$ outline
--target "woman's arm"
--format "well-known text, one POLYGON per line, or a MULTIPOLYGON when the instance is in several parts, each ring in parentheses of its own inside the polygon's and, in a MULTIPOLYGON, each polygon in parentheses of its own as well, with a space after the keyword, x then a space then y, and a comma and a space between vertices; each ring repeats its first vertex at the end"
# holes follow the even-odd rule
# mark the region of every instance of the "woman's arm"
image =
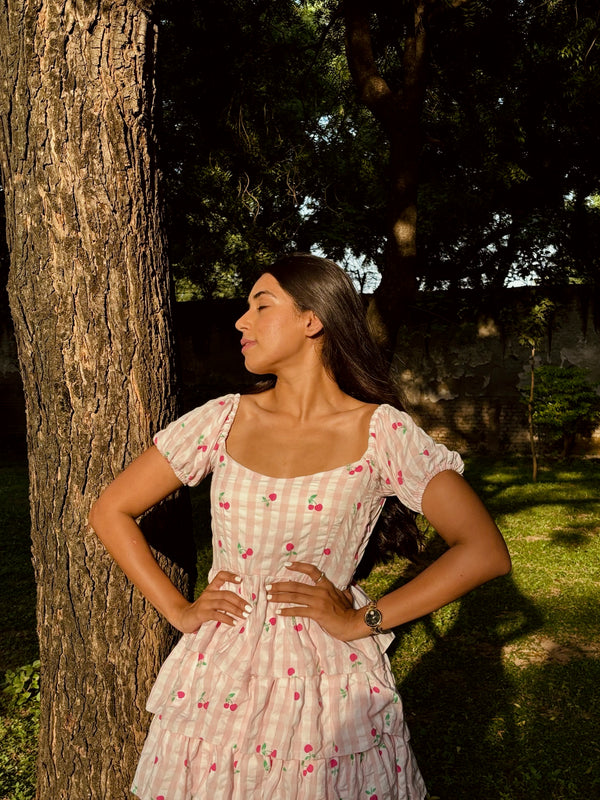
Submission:
POLYGON ((233 573, 221 571, 194 604, 190 603, 174 585, 158 564, 136 521, 139 516, 183 485, 176 476, 168 462, 155 447, 151 447, 128 466, 105 490, 92 507, 89 522, 109 552, 128 577, 154 606, 174 627, 183 632, 194 632, 205 620, 212 619, 234 625, 234 617, 247 616, 246 601, 233 592, 221 591, 221 586, 228 581, 240 581, 233 573))
MULTIPOLYGON (((456 472, 447 470, 435 476, 426 487, 422 500, 423 513, 449 546, 448 550, 421 573, 406 584, 381 598, 377 605, 383 616, 382 627, 388 630, 425 615, 449 603, 486 581, 510 571, 510 558, 502 536, 485 507, 471 487, 456 472)), ((306 605, 307 609, 291 608, 280 610, 282 615, 308 616, 315 619, 334 637, 348 641, 369 636, 372 631, 364 622, 364 609, 353 609, 348 600, 330 581, 323 579, 313 586, 297 583, 293 587, 290 582, 275 583, 271 592, 273 601, 306 605)), ((307 574, 316 581, 321 572, 313 565, 296 563, 290 568, 307 574)))
POLYGON ((482 502, 466 481, 454 471, 444 471, 433 477, 425 489, 422 500, 423 514, 450 548, 410 582, 385 596, 377 604, 383 615, 383 627, 390 628, 423 616, 451 602, 494 577, 507 574, 511 567, 510 557, 502 535, 482 502))

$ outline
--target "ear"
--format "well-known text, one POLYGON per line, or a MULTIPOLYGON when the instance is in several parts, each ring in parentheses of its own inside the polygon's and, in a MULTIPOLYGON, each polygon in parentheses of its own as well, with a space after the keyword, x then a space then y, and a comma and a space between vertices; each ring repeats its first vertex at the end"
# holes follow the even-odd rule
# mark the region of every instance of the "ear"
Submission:
POLYGON ((305 322, 305 329, 307 337, 311 338, 315 338, 320 335, 323 331, 323 326, 320 320, 313 311, 308 311, 305 322))

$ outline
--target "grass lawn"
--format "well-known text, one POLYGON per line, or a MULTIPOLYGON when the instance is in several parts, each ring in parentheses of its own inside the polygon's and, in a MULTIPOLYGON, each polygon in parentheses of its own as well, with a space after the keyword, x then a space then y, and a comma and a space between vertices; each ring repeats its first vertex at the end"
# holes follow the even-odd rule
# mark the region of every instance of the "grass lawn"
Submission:
MULTIPOLYGON (((513 560, 513 574, 490 583, 427 618, 400 628, 389 652, 412 734, 413 746, 432 796, 444 800, 584 800, 600 797, 600 739, 597 721, 600 690, 600 460, 574 460, 541 467, 538 484, 530 484, 528 460, 470 460, 468 464, 467 477, 484 499, 505 534, 513 560)), ((0 674, 29 663, 36 657, 33 576, 29 561, 26 471, 21 465, 0 465, 0 603, 3 647, 0 652, 0 674)), ((30 703, 19 707, 4 692, 0 702, 0 800, 26 800, 34 796, 32 780, 36 715, 30 703)), ((399 562, 376 569, 364 585, 376 597, 409 578, 414 568, 399 562)), ((200 574, 205 574, 211 553, 205 539, 207 490, 204 486, 195 496, 200 574)), ((432 533, 427 538, 424 562, 440 552, 440 540, 432 533)))

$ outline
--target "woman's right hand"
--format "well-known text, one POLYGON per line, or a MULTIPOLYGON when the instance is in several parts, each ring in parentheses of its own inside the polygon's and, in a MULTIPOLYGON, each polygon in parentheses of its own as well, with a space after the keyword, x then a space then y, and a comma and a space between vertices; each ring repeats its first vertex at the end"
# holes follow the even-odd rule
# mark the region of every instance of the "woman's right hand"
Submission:
POLYGON ((236 624, 240 619, 247 618, 253 607, 249 602, 235 592, 221 588, 226 582, 240 584, 242 579, 233 572, 223 570, 218 572, 206 588, 195 601, 184 606, 173 621, 174 626, 183 633, 195 633, 203 623, 211 620, 232 626, 236 624))

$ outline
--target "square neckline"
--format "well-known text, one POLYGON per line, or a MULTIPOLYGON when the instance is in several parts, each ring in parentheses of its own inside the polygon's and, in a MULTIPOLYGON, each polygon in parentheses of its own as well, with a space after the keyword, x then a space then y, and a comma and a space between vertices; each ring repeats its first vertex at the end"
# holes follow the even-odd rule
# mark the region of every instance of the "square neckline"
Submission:
POLYGON ((314 478, 334 473, 346 469, 350 466, 364 461, 368 463, 373 441, 375 440, 374 426, 376 417, 385 404, 379 404, 374 410, 369 420, 368 439, 367 445, 363 453, 357 460, 345 463, 336 467, 326 470, 321 470, 317 472, 285 477, 278 477, 259 472, 250 468, 233 458, 229 452, 227 446, 227 442, 230 430, 237 414, 241 397, 241 393, 234 393, 232 407, 227 416, 222 432, 224 436, 223 448, 227 459, 239 468, 258 477, 270 480, 281 481, 287 481, 314 478))

